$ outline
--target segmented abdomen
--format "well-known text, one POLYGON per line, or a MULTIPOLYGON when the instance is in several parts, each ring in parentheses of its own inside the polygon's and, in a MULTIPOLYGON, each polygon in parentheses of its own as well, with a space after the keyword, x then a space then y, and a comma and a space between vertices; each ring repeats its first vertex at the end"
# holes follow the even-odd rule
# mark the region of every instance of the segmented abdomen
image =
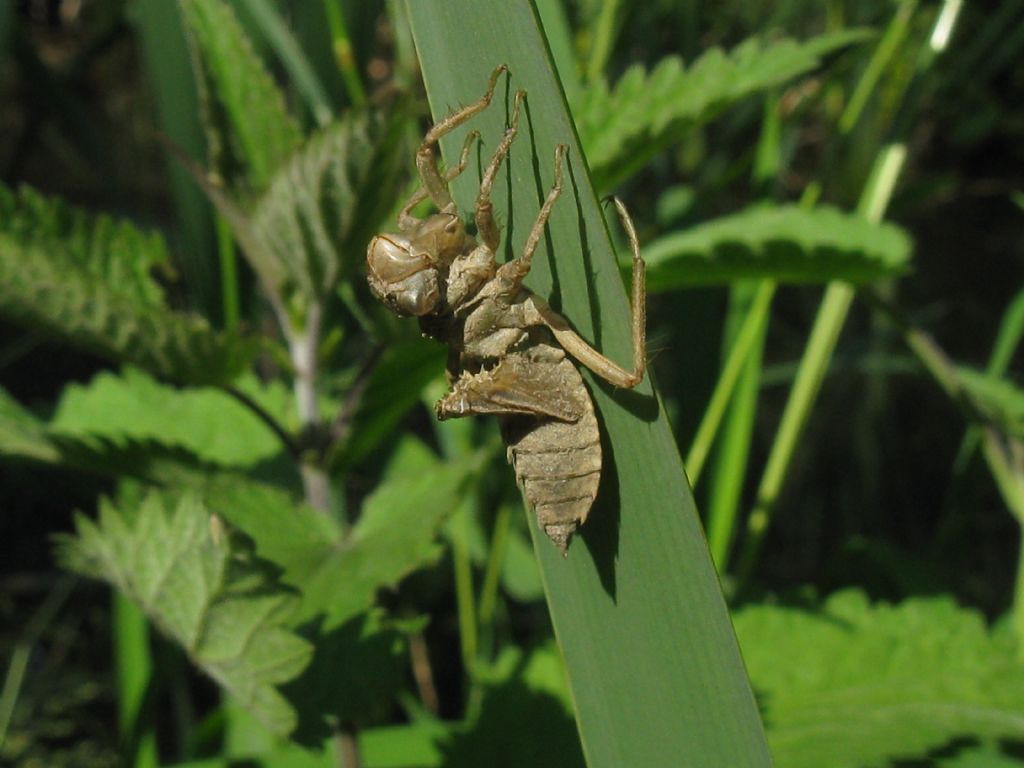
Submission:
POLYGON ((602 461, 599 429, 592 402, 581 376, 569 359, 564 358, 557 363, 545 363, 560 367, 558 378, 564 388, 562 395, 578 399, 583 414, 577 421, 569 422, 542 417, 522 416, 507 416, 502 418, 502 431, 509 459, 514 468, 518 483, 530 505, 534 508, 541 527, 565 554, 569 539, 578 526, 584 522, 598 491, 602 461))

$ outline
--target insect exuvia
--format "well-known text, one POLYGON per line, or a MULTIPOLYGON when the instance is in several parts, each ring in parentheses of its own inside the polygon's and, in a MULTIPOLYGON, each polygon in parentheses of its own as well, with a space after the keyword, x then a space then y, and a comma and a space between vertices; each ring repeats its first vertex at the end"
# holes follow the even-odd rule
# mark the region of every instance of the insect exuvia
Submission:
POLYGON ((541 207, 519 256, 500 265, 495 258, 501 240, 491 204, 491 188, 516 136, 524 90, 516 92, 509 125, 483 172, 474 212, 477 237, 467 234, 447 185, 464 170, 476 132, 468 136, 458 164, 442 175, 438 168, 435 148, 440 138, 488 107, 499 77, 507 68, 502 64, 492 74, 484 97, 435 124, 426 134, 415 157, 422 185, 400 212, 397 234, 379 234, 370 242, 367 255, 368 281, 373 294, 398 315, 419 317, 422 331, 448 346, 449 392, 435 405, 439 420, 477 414, 497 414, 516 478, 544 531, 565 554, 571 534, 584 522, 598 491, 602 461, 599 429, 592 401, 581 376, 569 356, 615 386, 632 388, 643 379, 645 364, 645 273, 634 228, 622 202, 614 201, 632 249, 632 306, 633 370, 627 371, 592 348, 544 300, 522 285, 553 207, 562 191, 562 167, 567 146, 559 144, 554 151, 554 184, 541 207), (439 212, 419 220, 411 210, 428 196, 439 212))

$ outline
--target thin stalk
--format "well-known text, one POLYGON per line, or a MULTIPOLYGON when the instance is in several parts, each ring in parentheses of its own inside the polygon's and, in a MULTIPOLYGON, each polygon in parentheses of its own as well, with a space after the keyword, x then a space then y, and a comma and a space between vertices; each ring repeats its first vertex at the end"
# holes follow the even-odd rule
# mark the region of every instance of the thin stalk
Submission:
POLYGON ((266 40, 274 51, 309 108, 317 124, 322 127, 328 124, 332 118, 332 110, 326 93, 306 55, 290 30, 283 22, 268 0, 241 0, 244 6, 266 40))
POLYGON ((774 281, 763 281, 759 287, 720 376, 687 456, 685 464, 691 484, 695 487, 745 363, 765 321, 776 287, 774 281))
POLYGON ((495 517, 494 527, 478 606, 478 615, 481 626, 489 625, 493 618, 500 584, 500 579, 507 549, 508 538, 510 527, 512 510, 510 504, 502 504, 499 508, 495 517))
POLYGON ((237 265, 237 258, 230 226, 223 216, 216 215, 216 225, 217 245, 220 268, 222 307, 225 328, 232 331, 238 327, 240 319, 240 304, 237 265))
POLYGON ((472 565, 468 547, 473 509, 473 495, 471 494, 460 504, 453 521, 455 530, 452 539, 452 548, 459 630, 462 660, 468 677, 473 680, 478 643, 472 565))
MULTIPOLYGON (((304 433, 318 428, 320 418, 317 394, 318 359, 322 314, 322 306, 314 301, 309 306, 302 331, 288 335, 289 349, 295 375, 294 390, 299 418, 304 433)), ((331 496, 329 479, 320 457, 314 456, 310 457, 300 456, 300 469, 307 503, 326 514, 331 511, 331 496)))
POLYGON ((1019 546, 1018 563, 1015 585, 1013 607, 1013 623, 1018 645, 1018 660, 1024 660, 1024 528, 1022 528, 1021 541, 1019 546))
POLYGON ((246 407, 266 425, 276 436, 291 456, 298 458, 300 447, 293 437, 280 422, 256 401, 243 391, 231 386, 225 386, 222 390, 233 397, 246 407))
MULTIPOLYGON (((728 408, 717 444, 707 507, 707 531, 709 548, 720 574, 726 571, 729 552, 739 525, 740 502, 747 472, 753 430, 761 382, 763 352, 768 323, 767 314, 744 365, 728 408)), ((736 309, 749 314, 752 300, 759 285, 737 285, 732 288, 736 309)), ((730 336, 735 339, 735 332, 730 336)))
MULTIPOLYGON (((834 282, 829 284, 817 315, 759 485, 754 507, 748 519, 746 540, 738 563, 737 576, 740 583, 745 582, 756 563, 760 548, 769 526, 798 441, 819 392, 854 296, 854 290, 849 284, 834 282)), ((873 223, 881 221, 906 156, 905 145, 894 144, 885 148, 879 155, 858 207, 860 214, 873 223)))
POLYGON ((905 0, 899 6, 882 39, 874 51, 838 123, 839 129, 842 133, 849 133, 855 126, 870 97, 897 50, 905 41, 909 28, 909 23, 917 4, 917 0, 905 0))
POLYGON ((46 629, 52 622, 70 595, 76 582, 74 577, 66 576, 61 578, 26 624, 13 650, 0 694, 0 749, 4 744, 28 668, 33 647, 46 629))
POLYGON ((410 660, 413 676, 423 707, 429 712, 435 715, 439 714, 439 701, 429 656, 428 647, 422 632, 418 631, 409 636, 409 644, 410 660))
MULTIPOLYGON (((1004 374, 1024 335, 1024 290, 1020 290, 1004 313, 1000 327, 986 370, 988 374, 998 377, 1004 374)), ((954 464, 954 471, 958 473, 963 472, 977 447, 981 438, 980 429, 976 426, 969 426, 960 445, 954 464)))
MULTIPOLYGON (((906 344, 951 400, 968 411, 968 418, 978 418, 974 404, 964 397, 964 390, 955 365, 929 334, 913 326, 882 298, 867 291, 864 297, 874 308, 883 312, 902 332, 906 344)), ((1015 438, 1004 435, 991 426, 980 427, 982 453, 1005 504, 1020 526, 1024 537, 1024 446, 1015 438)), ((1018 638, 1020 656, 1024 660, 1024 538, 1018 555, 1018 569, 1012 611, 1012 622, 1018 638)))
POLYGON ((619 5, 619 0, 604 0, 601 7, 594 29, 586 73, 587 82, 594 82, 603 75, 614 42, 619 5))
POLYGON ((363 763, 359 747, 357 734, 355 730, 343 730, 337 732, 335 736, 336 752, 338 763, 341 768, 362 768, 363 763))
POLYGON ((115 661, 117 673, 119 734, 126 753, 125 758, 136 768, 149 768, 159 765, 153 715, 147 710, 146 699, 152 682, 153 664, 150 647, 148 622, 140 609, 116 591, 113 596, 113 628, 115 661))
POLYGON ((354 53, 340 0, 323 0, 324 7, 332 40, 332 48, 351 103, 353 107, 360 108, 366 105, 368 99, 356 65, 354 53))

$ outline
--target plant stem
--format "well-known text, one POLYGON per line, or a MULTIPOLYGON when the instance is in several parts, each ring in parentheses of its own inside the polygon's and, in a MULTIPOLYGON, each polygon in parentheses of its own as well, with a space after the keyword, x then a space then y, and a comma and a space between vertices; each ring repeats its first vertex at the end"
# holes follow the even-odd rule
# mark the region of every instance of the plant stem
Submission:
POLYGON ((358 108, 365 106, 367 102, 367 97, 356 64, 353 50, 340 0, 323 0, 324 7, 332 39, 332 46, 336 61, 345 83, 349 98, 352 106, 358 108))
POLYGON ((222 307, 225 328, 232 330, 237 329, 240 319, 240 305, 237 270, 237 262, 233 239, 229 225, 222 215, 216 215, 216 228, 218 252, 220 268, 222 307))
POLYGON ((27 672, 33 646, 51 623, 70 595, 77 580, 70 576, 64 576, 56 584, 25 626, 13 650, 0 694, 0 749, 4 745, 24 679, 27 672))
POLYGON ((478 617, 481 628, 490 625, 493 619, 497 598, 502 568, 505 560, 512 510, 510 504, 502 504, 496 514, 490 548, 478 604, 478 617))
POLYGON ((354 729, 352 730, 341 730, 336 733, 335 738, 336 748, 339 768, 361 768, 363 764, 359 748, 357 735, 354 729))
POLYGON ((246 393, 233 386, 227 386, 222 389, 241 403, 256 415, 272 431, 292 457, 299 458, 299 447, 294 438, 277 419, 246 393))
MULTIPOLYGON (((319 426, 319 407, 317 397, 318 358, 322 313, 322 306, 316 301, 309 305, 302 331, 289 336, 289 348, 295 374, 294 390, 299 418, 304 433, 308 434, 319 426)), ((328 514, 331 506, 330 483, 321 458, 315 451, 313 457, 299 456, 300 468, 307 503, 314 508, 328 514)))
POLYGON ((602 4, 592 37, 589 59, 587 65, 586 78, 588 82, 593 82, 602 76, 614 41, 619 4, 619 0, 605 0, 602 4))
POLYGON ((469 494, 456 511, 453 522, 454 529, 452 538, 453 560, 462 660, 468 677, 472 679, 474 675, 477 647, 477 630, 472 572, 472 565, 468 549, 468 541, 475 498, 475 494, 469 494))
MULTIPOLYGON (((832 282, 827 288, 803 355, 773 443, 757 493, 754 507, 747 522, 747 536, 737 568, 737 578, 741 584, 745 582, 756 563, 762 541, 769 527, 796 446, 822 384, 854 296, 854 290, 848 283, 832 282)), ((879 154, 858 206, 859 213, 874 224, 880 222, 891 197, 906 155, 904 144, 890 144, 879 154)))
MULTIPOLYGON (((747 471, 752 437, 761 381, 762 358, 769 317, 767 312, 754 342, 748 354, 726 414, 715 454, 714 470, 710 482, 707 507, 707 531, 709 547, 719 573, 725 573, 730 549, 739 525, 740 502, 747 471)), ((764 284, 744 284, 733 285, 730 314, 735 310, 746 313, 741 317, 730 318, 730 330, 740 324, 751 311, 751 303, 759 288, 764 284)), ((730 336, 735 341, 737 333, 733 329, 730 336)))
POLYGON ((288 26, 284 24, 272 4, 266 0, 241 0, 244 6, 279 59, 299 92, 303 97, 317 124, 322 127, 328 124, 332 118, 332 112, 327 95, 315 71, 288 26))
POLYGON ((905 0, 899 6, 882 39, 876 48, 839 121, 839 128, 842 133, 849 133, 855 126, 867 102, 898 48, 905 41, 909 28, 909 23, 917 4, 917 0, 905 0))
POLYGON ((776 286, 773 281, 763 281, 759 287, 720 376, 685 461, 686 470, 692 486, 696 486, 705 461, 709 453, 741 372, 752 348, 761 331, 767 315, 776 286))
POLYGON ((149 626, 145 617, 139 609, 119 592, 113 594, 113 620, 115 660, 117 671, 119 732, 127 759, 134 768, 146 768, 158 766, 156 738, 152 713, 147 711, 146 701, 152 681, 153 665, 149 642, 149 626))

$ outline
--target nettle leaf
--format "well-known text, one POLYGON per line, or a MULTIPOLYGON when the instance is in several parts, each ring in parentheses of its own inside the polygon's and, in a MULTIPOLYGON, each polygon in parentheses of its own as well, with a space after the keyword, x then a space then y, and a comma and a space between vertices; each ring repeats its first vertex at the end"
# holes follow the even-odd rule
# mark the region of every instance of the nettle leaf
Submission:
POLYGON ((210 164, 217 175, 233 190, 259 192, 265 189, 274 173, 301 144, 303 131, 287 111, 283 95, 257 54, 230 6, 222 0, 183 0, 179 3, 193 54, 193 68, 196 75, 206 129, 210 164))
POLYGON ((346 266, 361 265, 367 243, 393 205, 399 190, 399 155, 400 121, 375 112, 360 111, 347 113, 310 139, 300 150, 291 155, 270 181, 267 191, 256 202, 250 218, 254 232, 297 287, 308 296, 320 296, 332 290, 346 266))
POLYGON ((130 477, 162 485, 198 486, 213 467, 203 463, 197 455, 185 447, 161 442, 157 435, 131 437, 123 434, 83 432, 74 435, 51 427, 51 423, 39 418, 19 404, 6 392, 0 389, 0 457, 10 461, 25 461, 70 467, 94 474, 115 478, 130 477))
MULTIPOLYGON (((179 389, 159 382, 138 369, 128 368, 120 374, 104 372, 97 375, 86 385, 72 384, 65 388, 49 426, 50 433, 68 438, 104 438, 116 443, 127 441, 152 441, 186 450, 202 461, 226 467, 251 467, 281 453, 282 445, 271 429, 248 408, 222 390, 210 388, 179 389)), ((271 413, 286 421, 290 395, 281 384, 261 385, 252 376, 244 378, 243 390, 271 413)))
POLYGON ((52 443, 46 433, 46 425, 14 399, 6 390, 0 389, 0 456, 49 463, 59 462, 60 455, 58 450, 52 443))
POLYGON ((659 238, 644 246, 643 252, 647 267, 647 283, 649 292, 661 292, 692 286, 730 283, 737 280, 757 278, 793 283, 822 283, 839 280, 860 284, 899 274, 907 269, 912 248, 910 239, 900 227, 889 223, 872 224, 860 216, 826 206, 808 209, 790 205, 775 207, 757 207, 719 218, 678 233, 659 238))
POLYGON ((127 222, 116 222, 104 216, 95 217, 25 189, 15 194, 0 186, 0 314, 17 323, 36 329, 114 360, 131 362, 165 378, 200 383, 228 382, 247 366, 255 353, 255 342, 212 330, 205 318, 168 309, 158 285, 148 274, 153 266, 166 264, 166 249, 159 235, 142 233, 127 222))
POLYGON ((1019 438, 1024 438, 1024 392, 1012 382, 1003 377, 990 374, 983 371, 961 366, 957 368, 957 375, 966 395, 975 409, 983 418, 1009 435, 1019 438))
POLYGON ((919 756, 958 737, 1024 739, 1024 672, 1009 625, 990 631, 978 613, 960 608, 949 598, 914 598, 897 605, 871 604, 861 592, 851 590, 833 595, 818 611, 767 605, 745 607, 734 614, 734 622, 750 675, 764 712, 769 741, 778 768, 864 768, 890 765, 893 759, 919 756))
POLYGON ((459 490, 474 466, 469 461, 443 463, 425 447, 412 453, 414 459, 403 463, 402 471, 386 478, 365 501, 360 518, 346 535, 325 515, 298 504, 285 493, 261 484, 237 480, 215 483, 208 492, 209 505, 255 540, 257 554, 283 568, 282 580, 301 589, 303 602, 299 610, 299 621, 322 619, 324 631, 330 631, 372 607, 378 590, 395 587, 405 575, 436 560, 442 550, 436 538, 440 526, 454 510, 460 498, 459 490))
POLYGON ((58 198, 44 196, 32 188, 22 186, 16 192, 0 184, 0 233, 7 235, 25 247, 36 246, 46 251, 58 242, 65 256, 87 275, 100 281, 122 296, 145 303, 159 305, 164 303, 163 289, 153 277, 153 272, 158 269, 171 273, 170 259, 164 240, 158 233, 141 231, 127 221, 120 221, 103 214, 93 214, 74 207, 58 198))
POLYGON ((728 106, 752 94, 777 86, 817 68, 825 55, 871 36, 868 30, 852 29, 817 37, 805 42, 784 39, 765 44, 753 37, 728 53, 716 48, 708 50, 688 67, 679 56, 665 57, 649 74, 639 65, 629 68, 612 89, 603 80, 582 91, 572 104, 572 111, 596 186, 600 190, 611 189, 645 165, 649 160, 698 124, 710 120, 728 106))
POLYGON ((215 536, 210 512, 197 497, 187 494, 170 510, 157 494, 151 494, 134 514, 124 514, 107 501, 101 504, 98 523, 76 515, 76 534, 59 539, 58 554, 66 568, 108 582, 133 600, 162 631, 185 649, 193 661, 274 731, 285 735, 297 725, 296 713, 276 687, 297 678, 312 659, 313 647, 287 627, 298 601, 294 593, 280 586, 266 565, 251 557, 236 537, 226 534, 215 536))

